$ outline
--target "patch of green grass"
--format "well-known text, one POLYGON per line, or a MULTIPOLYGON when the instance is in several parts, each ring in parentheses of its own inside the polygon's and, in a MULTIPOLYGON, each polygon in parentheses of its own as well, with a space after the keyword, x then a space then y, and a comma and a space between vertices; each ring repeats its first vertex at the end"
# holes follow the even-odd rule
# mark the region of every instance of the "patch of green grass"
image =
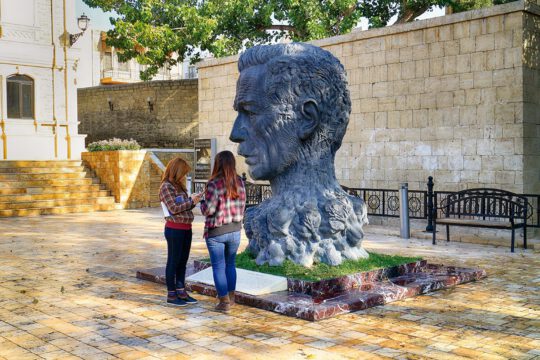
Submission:
MULTIPOLYGON (((270 266, 267 264, 259 266, 255 262, 255 258, 247 249, 245 251, 237 255, 236 264, 237 268, 249 270, 281 276, 289 278, 315 281, 333 278, 355 273, 368 271, 381 268, 385 268, 414 262, 422 259, 419 257, 406 257, 394 255, 388 255, 376 253, 369 253, 369 258, 357 260, 347 260, 338 266, 332 266, 322 263, 315 264, 309 268, 296 264, 289 260, 285 260, 283 264, 279 266, 270 266)), ((209 261, 209 259, 205 259, 202 261, 209 261)))

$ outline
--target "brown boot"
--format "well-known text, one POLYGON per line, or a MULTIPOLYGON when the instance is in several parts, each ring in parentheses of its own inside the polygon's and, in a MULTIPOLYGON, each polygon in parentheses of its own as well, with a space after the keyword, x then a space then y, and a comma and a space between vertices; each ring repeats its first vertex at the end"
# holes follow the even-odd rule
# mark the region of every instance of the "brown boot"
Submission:
POLYGON ((230 301, 227 295, 222 297, 218 297, 219 299, 219 303, 216 305, 215 310, 223 312, 227 312, 230 311, 230 301))
POLYGON ((235 291, 230 291, 228 294, 229 299, 230 303, 231 306, 235 305, 235 291))

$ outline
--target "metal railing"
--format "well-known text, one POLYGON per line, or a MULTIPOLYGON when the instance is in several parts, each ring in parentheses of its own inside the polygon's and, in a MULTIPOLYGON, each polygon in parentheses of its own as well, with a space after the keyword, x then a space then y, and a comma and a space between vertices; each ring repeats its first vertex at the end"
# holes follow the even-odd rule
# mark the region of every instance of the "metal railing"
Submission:
MULTIPOLYGON (((426 219, 428 223, 425 231, 432 231, 432 208, 436 209, 436 217, 438 218, 443 216, 441 208, 443 207, 447 197, 457 192, 451 191, 433 191, 434 185, 432 176, 430 177, 427 184, 427 190, 408 190, 409 216, 412 219, 426 219)), ((400 209, 399 196, 399 189, 354 188, 343 186, 341 187, 350 195, 362 198, 366 204, 369 216, 391 217, 398 218, 400 209)), ((255 206, 272 196, 272 191, 270 185, 266 184, 257 184, 246 181, 246 207, 255 206)), ((527 220, 527 227, 540 228, 540 194, 522 194, 528 199, 527 220)), ((205 182, 196 182, 194 186, 194 191, 199 192, 204 190, 205 182)))
POLYGON ((108 69, 107 70, 103 70, 102 73, 101 78, 112 78, 116 79, 129 80, 133 79, 131 70, 108 69))
POLYGON ((528 216, 527 222, 527 226, 540 228, 540 194, 523 194, 522 196, 526 197, 528 201, 528 208, 527 212, 528 216))
MULTIPOLYGON (((272 191, 270 185, 266 184, 259 184, 247 182, 245 176, 242 176, 245 182, 246 190, 246 207, 256 206, 265 200, 272 196, 272 191)), ((206 182, 200 181, 193 181, 193 191, 197 193, 203 192, 205 188, 206 182)))
MULTIPOLYGON (((350 195, 359 197, 363 199, 367 205, 368 215, 374 216, 399 217, 400 206, 399 199, 399 191, 391 189, 354 188, 350 188, 342 186, 346 192, 350 195)), ((415 190, 409 190, 408 193, 409 213, 409 217, 413 219, 426 219, 428 210, 427 201, 427 191, 415 190)))

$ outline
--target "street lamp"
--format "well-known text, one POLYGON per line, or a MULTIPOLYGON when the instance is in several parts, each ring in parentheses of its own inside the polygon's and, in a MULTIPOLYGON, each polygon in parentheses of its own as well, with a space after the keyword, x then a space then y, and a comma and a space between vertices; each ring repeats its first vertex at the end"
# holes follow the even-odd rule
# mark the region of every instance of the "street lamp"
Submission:
POLYGON ((80 36, 82 36, 88 27, 89 21, 90 23, 90 18, 88 18, 84 13, 76 20, 78 20, 77 24, 79 29, 82 30, 80 33, 74 34, 69 34, 70 43, 70 47, 71 46, 77 41, 80 36))

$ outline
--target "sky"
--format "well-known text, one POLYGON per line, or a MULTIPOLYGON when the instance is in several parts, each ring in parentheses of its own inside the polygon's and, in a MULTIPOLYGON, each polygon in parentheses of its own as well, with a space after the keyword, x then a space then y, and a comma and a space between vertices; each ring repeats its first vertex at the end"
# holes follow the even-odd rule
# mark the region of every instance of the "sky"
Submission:
POLYGON ((75 0, 75 4, 77 17, 85 13, 90 19, 90 27, 96 30, 107 30, 112 28, 112 25, 110 24, 109 17, 114 13, 106 13, 102 11, 98 8, 99 9, 93 9, 84 4, 82 0, 75 0))
MULTIPOLYGON (((76 11, 77 17, 83 13, 84 13, 90 18, 91 22, 91 28, 98 30, 108 30, 112 27, 109 21, 109 17, 114 13, 105 13, 99 9, 92 9, 87 6, 82 0, 75 0, 76 7, 76 11)), ((440 16, 444 15, 444 8, 435 8, 433 11, 427 12, 417 19, 423 19, 440 16)), ((367 29, 367 19, 363 19, 360 24, 360 25, 363 30, 367 29)), ((391 23, 396 20, 391 20, 390 24, 391 23)))

